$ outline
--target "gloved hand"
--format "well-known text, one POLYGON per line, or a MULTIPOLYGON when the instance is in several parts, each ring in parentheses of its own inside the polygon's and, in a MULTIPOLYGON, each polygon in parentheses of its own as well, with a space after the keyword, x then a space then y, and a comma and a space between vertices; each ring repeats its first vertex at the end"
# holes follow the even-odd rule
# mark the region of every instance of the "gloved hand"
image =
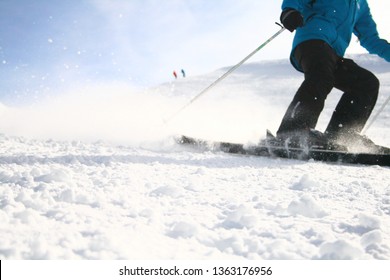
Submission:
POLYGON ((300 12, 294 9, 290 8, 288 8, 283 11, 280 18, 281 22, 285 28, 292 32, 298 28, 299 27, 303 26, 304 21, 303 18, 303 17, 300 12))

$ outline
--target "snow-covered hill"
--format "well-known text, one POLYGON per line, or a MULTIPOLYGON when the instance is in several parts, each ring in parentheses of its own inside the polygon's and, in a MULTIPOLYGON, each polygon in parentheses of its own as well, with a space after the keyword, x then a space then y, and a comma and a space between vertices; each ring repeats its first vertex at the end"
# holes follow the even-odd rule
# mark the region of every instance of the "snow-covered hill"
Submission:
MULTIPOLYGON (((29 106, 14 108, 4 106, 0 108, 0 232, 0 259, 296 259, 390 259, 390 169, 377 166, 357 166, 238 156, 189 150, 174 144, 171 135, 183 133, 203 138, 244 142, 255 142, 264 135, 266 128, 275 131, 290 100, 303 78, 285 60, 247 64, 190 106, 166 125, 164 121, 228 69, 225 68, 206 75, 181 79, 153 88, 141 91, 121 86, 99 86, 36 101, 29 106)), ((358 62, 375 72, 381 81, 381 92, 377 109, 390 94, 390 67, 386 62, 371 56, 364 55, 355 57, 358 62)), ((366 134, 377 142, 390 147, 389 106, 366 134)), ((324 128, 340 93, 336 91, 330 95, 318 128, 324 128)))

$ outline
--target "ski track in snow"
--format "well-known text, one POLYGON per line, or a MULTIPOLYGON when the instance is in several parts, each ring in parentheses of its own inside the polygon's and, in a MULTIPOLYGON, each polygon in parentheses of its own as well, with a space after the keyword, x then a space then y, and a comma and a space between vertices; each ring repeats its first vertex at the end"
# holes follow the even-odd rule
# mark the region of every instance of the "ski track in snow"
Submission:
MULTIPOLYGON (((1 108, 0 137, 0 259, 7 259, 305 259, 390 259, 390 169, 385 167, 331 164, 231 155, 215 152, 203 152, 176 146, 170 136, 175 132, 221 140, 256 141, 267 128, 275 129, 292 94, 302 77, 291 71, 287 62, 269 62, 244 66, 224 83, 185 112, 164 130, 148 130, 191 98, 225 69, 200 77, 193 77, 153 89, 121 104, 122 95, 106 102, 96 98, 90 110, 84 108, 69 120, 59 119, 57 104, 45 103, 47 110, 38 114, 35 110, 1 108), (97 123, 104 120, 106 125, 97 126, 88 115, 96 109, 106 108, 110 104, 116 112, 99 110, 97 123), (126 114, 140 117, 129 124, 129 130, 136 131, 135 135, 126 131, 126 114), (127 113, 128 101, 136 101, 132 111, 127 113), (274 102, 282 103, 280 107, 266 108, 274 102), (141 105, 153 110, 134 110, 141 105), (109 125, 120 121, 116 128, 109 125), (266 121, 258 121, 264 116, 266 121)), ((382 83, 380 102, 390 95, 390 73, 387 65, 369 55, 356 58, 375 69, 382 83)), ((390 116, 390 108, 386 109, 368 135, 381 144, 388 145, 390 133, 386 125, 390 116)), ((65 104, 65 111, 75 107, 65 104)), ((326 123, 326 118, 318 125, 326 123)))

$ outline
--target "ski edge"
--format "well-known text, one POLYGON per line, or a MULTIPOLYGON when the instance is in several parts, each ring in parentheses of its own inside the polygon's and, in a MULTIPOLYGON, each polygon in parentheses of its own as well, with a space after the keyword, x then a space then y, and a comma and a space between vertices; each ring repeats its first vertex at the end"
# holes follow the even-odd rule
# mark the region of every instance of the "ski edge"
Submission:
POLYGON ((204 140, 183 135, 176 139, 179 144, 188 145, 206 150, 215 151, 219 151, 227 153, 266 157, 271 158, 279 158, 299 160, 307 161, 312 160, 320 162, 330 162, 343 164, 364 165, 377 165, 386 167, 390 167, 390 154, 355 153, 350 153, 346 151, 325 150, 319 149, 312 149, 308 150, 296 148, 291 148, 287 149, 279 146, 246 144, 217 141, 204 140))

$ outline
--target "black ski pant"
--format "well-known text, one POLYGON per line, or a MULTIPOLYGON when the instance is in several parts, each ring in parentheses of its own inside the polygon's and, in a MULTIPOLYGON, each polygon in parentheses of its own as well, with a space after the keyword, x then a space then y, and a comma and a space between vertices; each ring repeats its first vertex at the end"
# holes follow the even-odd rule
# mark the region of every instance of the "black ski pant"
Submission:
POLYGON ((287 110, 277 133, 279 135, 296 131, 314 129, 324 106, 326 98, 333 88, 337 88, 343 92, 342 96, 332 116, 328 126, 325 132, 331 136, 346 135, 349 133, 360 133, 364 127, 376 103, 379 89, 379 81, 374 74, 360 67, 352 60, 339 57, 329 45, 321 40, 309 40, 298 45, 294 53, 294 57, 304 72, 304 81, 298 90, 287 110))

